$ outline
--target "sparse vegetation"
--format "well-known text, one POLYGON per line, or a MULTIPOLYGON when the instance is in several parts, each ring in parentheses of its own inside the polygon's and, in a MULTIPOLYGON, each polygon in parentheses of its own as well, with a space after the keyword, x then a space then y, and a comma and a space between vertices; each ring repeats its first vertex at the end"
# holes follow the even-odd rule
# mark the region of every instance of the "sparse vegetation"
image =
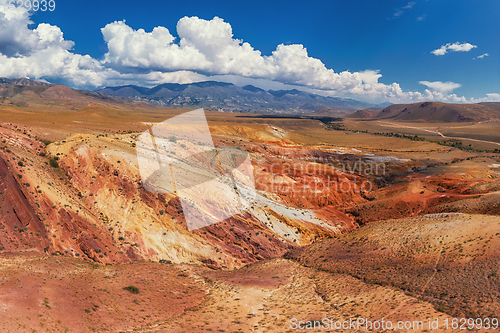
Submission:
POLYGON ((133 294, 139 294, 139 288, 135 287, 137 286, 129 285, 131 286, 124 287, 123 289, 128 291, 132 293, 133 294))
POLYGON ((54 168, 58 168, 59 166, 58 162, 56 161, 58 160, 52 159, 49 160, 49 165, 54 168))

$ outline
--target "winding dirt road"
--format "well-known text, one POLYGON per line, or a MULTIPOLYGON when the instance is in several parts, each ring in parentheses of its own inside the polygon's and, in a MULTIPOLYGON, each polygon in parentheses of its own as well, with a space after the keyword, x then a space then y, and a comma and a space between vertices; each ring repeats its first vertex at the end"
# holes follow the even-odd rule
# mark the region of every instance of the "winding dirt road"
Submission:
MULTIPOLYGON (((382 126, 386 126, 395 127, 402 128, 400 127, 415 129, 431 133, 436 134, 444 138, 449 139, 468 140, 476 142, 485 143, 496 145, 500 146, 500 143, 491 141, 487 141, 483 140, 469 138, 463 137, 452 137, 443 135, 442 133, 437 130, 430 130, 428 129, 411 126, 407 126, 405 125, 379 121, 379 123, 383 124, 387 124, 382 126)), ((463 126, 459 127, 451 127, 454 128, 461 128, 470 127, 468 126, 463 126)), ((479 123, 470 126, 478 125, 483 122, 479 122, 479 123)))

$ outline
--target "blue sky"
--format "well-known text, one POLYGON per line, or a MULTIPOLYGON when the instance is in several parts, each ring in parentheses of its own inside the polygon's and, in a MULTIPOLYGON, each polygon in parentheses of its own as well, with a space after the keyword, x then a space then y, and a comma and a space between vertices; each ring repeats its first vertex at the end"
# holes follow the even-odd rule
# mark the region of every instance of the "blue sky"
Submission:
POLYGON ((31 11, 24 13, 22 8, 4 8, 0 16, 0 76, 25 76, 87 89, 130 83, 149 86, 164 82, 188 82, 211 79, 276 89, 293 87, 322 94, 376 102, 411 102, 425 100, 440 100, 450 102, 474 102, 500 99, 500 51, 499 34, 500 2, 496 0, 326 1, 241 1, 234 2, 202 1, 175 2, 146 0, 135 2, 109 1, 55 0, 55 11, 31 11))

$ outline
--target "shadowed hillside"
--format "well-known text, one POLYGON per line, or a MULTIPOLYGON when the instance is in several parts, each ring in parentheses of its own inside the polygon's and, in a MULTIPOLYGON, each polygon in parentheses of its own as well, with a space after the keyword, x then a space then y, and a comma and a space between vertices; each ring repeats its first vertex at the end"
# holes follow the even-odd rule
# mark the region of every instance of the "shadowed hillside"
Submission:
POLYGON ((118 101, 107 96, 103 96, 95 92, 80 90, 75 90, 62 85, 58 85, 32 80, 26 78, 12 79, 0 78, 0 105, 9 106, 49 107, 64 108, 71 110, 81 109, 93 104, 97 104, 110 107, 126 104, 130 101, 118 101))
POLYGON ((499 260, 500 252, 500 219, 496 217, 486 217, 479 215, 451 214, 433 214, 411 219, 392 220, 375 223, 345 236, 320 242, 305 248, 296 249, 284 256, 299 262, 306 266, 337 274, 348 274, 370 284, 395 287, 402 290, 408 295, 413 296, 434 304, 435 308, 456 317, 477 317, 498 316, 500 309, 497 301, 500 296, 499 260))
POLYGON ((411 121, 432 122, 464 122, 483 121, 490 120, 494 118, 499 118, 500 114, 499 109, 488 106, 477 104, 450 104, 438 102, 423 102, 425 103, 403 104, 391 105, 376 114, 374 118, 379 119, 386 119, 413 122, 411 121))

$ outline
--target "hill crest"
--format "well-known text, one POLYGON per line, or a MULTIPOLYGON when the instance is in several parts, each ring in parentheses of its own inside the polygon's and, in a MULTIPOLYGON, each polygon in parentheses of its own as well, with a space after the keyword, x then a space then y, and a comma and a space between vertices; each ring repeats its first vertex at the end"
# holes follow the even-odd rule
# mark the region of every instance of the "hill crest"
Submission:
POLYGON ((423 103, 403 104, 396 104, 387 107, 375 114, 373 118, 378 120, 383 119, 388 119, 397 121, 420 122, 467 122, 484 121, 500 117, 500 110, 485 105, 477 104, 451 104, 439 102, 421 102, 423 103))

